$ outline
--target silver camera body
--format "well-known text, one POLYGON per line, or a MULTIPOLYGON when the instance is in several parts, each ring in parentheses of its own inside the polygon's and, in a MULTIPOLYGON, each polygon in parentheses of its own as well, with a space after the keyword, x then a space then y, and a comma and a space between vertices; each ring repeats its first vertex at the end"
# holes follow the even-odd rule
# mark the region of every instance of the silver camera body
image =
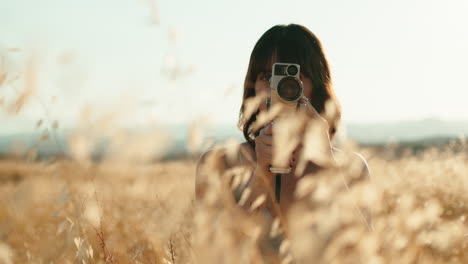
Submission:
POLYGON ((303 93, 303 84, 300 78, 300 65, 292 63, 274 63, 272 67, 272 73, 270 81, 270 95, 269 102, 270 106, 281 104, 282 108, 281 111, 281 115, 295 112, 298 106, 298 100, 302 97, 303 93))
MULTIPOLYGON (((287 119, 289 115, 295 114, 299 106, 299 100, 303 95, 303 84, 300 78, 300 65, 292 63, 274 63, 272 67, 272 73, 270 81, 270 97, 268 98, 267 105, 271 107, 278 105, 281 107, 280 112, 278 117, 287 119)), ((291 167, 275 166, 271 166, 269 170, 273 173, 278 174, 286 174, 291 171, 291 167)))

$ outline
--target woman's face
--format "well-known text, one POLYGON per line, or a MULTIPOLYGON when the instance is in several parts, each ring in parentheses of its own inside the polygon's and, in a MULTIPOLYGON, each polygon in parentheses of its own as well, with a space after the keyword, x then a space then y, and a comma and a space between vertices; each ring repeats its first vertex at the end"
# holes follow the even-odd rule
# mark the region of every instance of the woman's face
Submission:
MULTIPOLYGON (((255 94, 259 94, 264 93, 269 94, 270 86, 270 82, 269 82, 271 75, 271 71, 266 71, 268 72, 262 72, 257 75, 255 83, 255 94)), ((300 75, 300 79, 303 83, 303 95, 310 99, 311 99, 312 95, 312 84, 310 78, 309 78, 305 76, 301 73, 300 75)), ((261 104, 260 107, 260 111, 262 111, 266 109, 266 104, 261 104)))

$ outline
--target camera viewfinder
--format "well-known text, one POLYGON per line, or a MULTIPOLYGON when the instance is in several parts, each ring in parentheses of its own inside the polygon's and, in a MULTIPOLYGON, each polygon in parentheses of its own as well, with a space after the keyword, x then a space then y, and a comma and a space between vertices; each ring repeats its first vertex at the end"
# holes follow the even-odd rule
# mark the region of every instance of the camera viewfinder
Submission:
POLYGON ((286 71, 287 65, 275 65, 275 69, 274 71, 275 75, 282 76, 288 75, 286 73, 286 71))

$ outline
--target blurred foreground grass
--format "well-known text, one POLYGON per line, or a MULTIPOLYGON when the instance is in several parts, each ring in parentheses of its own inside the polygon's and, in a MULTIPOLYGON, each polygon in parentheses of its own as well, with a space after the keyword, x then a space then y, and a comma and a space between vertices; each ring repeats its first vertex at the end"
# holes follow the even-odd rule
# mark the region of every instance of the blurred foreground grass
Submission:
MULTIPOLYGON (((71 161, 39 162, 28 162, 17 160, 0 160, 0 263, 259 263, 288 263, 287 258, 267 258, 258 253, 258 223, 228 204, 221 202, 196 207, 193 200, 196 160, 185 159, 150 164, 100 163, 80 163, 71 161)), ((368 160, 372 176, 372 182, 359 185, 347 193, 329 183, 315 182, 309 198, 314 201, 314 208, 303 206, 296 208, 291 223, 291 243, 282 245, 280 252, 290 247, 298 263, 468 263, 468 231, 467 227, 468 199, 468 153, 465 145, 460 152, 449 149, 429 149, 416 155, 409 155, 390 149, 357 149, 368 160), (355 205, 372 209, 372 232, 360 225, 353 215, 355 205), (355 203, 349 203, 350 196, 355 203)))

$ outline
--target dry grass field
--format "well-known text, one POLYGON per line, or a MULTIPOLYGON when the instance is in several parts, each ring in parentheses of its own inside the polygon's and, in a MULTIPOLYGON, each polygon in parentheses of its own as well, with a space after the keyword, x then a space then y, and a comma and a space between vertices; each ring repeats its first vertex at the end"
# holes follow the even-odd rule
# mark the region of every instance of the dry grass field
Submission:
MULTIPOLYGON (((0 264, 21 263, 54 264, 357 264, 468 263, 468 141, 464 139, 446 145, 416 151, 399 146, 358 146, 344 143, 344 151, 334 159, 333 167, 300 178, 295 193, 295 201, 288 213, 274 212, 269 216, 259 209, 266 196, 253 197, 253 202, 246 207, 249 188, 237 203, 231 193, 252 175, 242 167, 207 172, 203 199, 195 200, 195 173, 201 152, 214 144, 215 139, 204 140, 202 127, 209 123, 208 116, 193 121, 186 140, 188 153, 182 158, 161 160, 173 139, 171 132, 152 132, 160 128, 153 125, 166 120, 174 124, 183 118, 172 118, 184 112, 190 118, 204 112, 221 111, 219 106, 232 103, 230 95, 239 87, 237 79, 224 79, 225 73, 238 73, 237 68, 227 68, 213 75, 211 69, 223 67, 210 57, 220 57, 233 64, 228 47, 217 48, 218 39, 228 35, 216 34, 214 42, 205 35, 219 24, 219 29, 230 34, 242 26, 234 15, 236 27, 229 27, 228 15, 219 22, 203 14, 236 13, 237 2, 228 9, 189 10, 198 16, 190 20, 199 32, 184 27, 182 19, 173 23, 172 17, 190 17, 176 4, 176 11, 159 20, 166 4, 159 6, 159 1, 144 1, 149 7, 142 21, 155 29, 134 27, 141 20, 134 20, 133 10, 120 8, 133 16, 108 15, 119 10, 117 6, 99 3, 106 9, 82 8, 84 17, 75 21, 80 15, 77 4, 64 14, 73 14, 68 24, 50 15, 45 8, 31 18, 21 10, 21 20, 7 8, 8 17, 15 18, 0 45, 0 115, 11 120, 18 114, 18 122, 2 123, 3 134, 16 134, 8 129, 12 124, 20 131, 21 119, 40 120, 26 127, 39 136, 36 144, 5 144, 13 153, 0 156, 0 264), (61 151, 64 158, 40 157, 39 145, 46 141, 61 151), (370 180, 361 178, 363 160, 356 160, 358 151, 369 162, 370 180), (186 55, 195 52, 204 56, 202 60, 186 55), (133 128, 124 132, 114 128, 128 125, 133 128), (199 15, 205 16, 208 25, 199 24, 199 15), (204 39, 209 50, 198 49, 204 39), (93 25, 93 11, 101 23, 93 25), (196 70, 202 74, 188 80, 196 70), (139 119, 145 132, 139 134, 139 119), (222 81, 227 81, 223 92, 222 81), (202 80, 204 75, 211 84, 202 80), (109 147, 103 139, 109 139, 109 147)), ((400 76, 395 66, 404 60, 411 67, 404 76, 418 81, 397 78, 395 84, 407 83, 413 91, 423 81, 430 66, 419 67, 418 63, 434 62, 435 65, 456 65, 457 61, 436 61, 413 41, 431 34, 407 34, 407 30, 444 28, 443 43, 449 43, 454 51, 459 42, 450 39, 450 30, 438 22, 447 20, 457 37, 464 32, 454 16, 431 24, 428 16, 417 20, 424 6, 408 13, 406 2, 403 9, 406 20, 423 21, 412 28, 406 23, 401 31, 412 38, 403 38, 403 45, 394 45, 397 36, 393 19, 386 27, 379 7, 362 25, 365 31, 353 31, 353 35, 377 37, 378 42, 363 38, 372 45, 359 47, 371 56, 384 48, 388 41, 397 56, 391 67, 380 72, 356 66, 355 60, 348 62, 377 89, 381 79, 367 77, 384 76, 385 86, 391 78, 387 76, 400 76), (392 29, 389 41, 372 33, 392 29), (374 17, 379 20, 367 27, 374 17), (405 47, 404 50, 393 49, 395 46, 405 47)), ((319 157, 324 153, 330 154, 328 123, 338 122, 336 104, 327 104, 320 118, 316 116, 300 122, 318 124, 309 126, 303 124, 280 127, 282 138, 277 145, 283 155, 290 142, 304 143, 305 149, 319 157), (322 136, 316 145, 305 144, 316 136, 322 136), (293 137, 302 132, 300 139, 293 137)), ((266 93, 246 99, 241 118, 247 120, 266 102, 266 93)), ((280 115, 281 107, 273 104, 270 110, 258 114, 251 134, 280 115)), ((458 87, 453 70, 462 67, 445 67, 452 72, 445 78, 436 66, 439 83, 458 87)), ((372 103, 368 111, 375 111, 382 100, 393 102, 386 93, 372 93, 381 97, 365 99, 372 103)), ((424 83, 424 93, 418 93, 414 108, 423 108, 418 94, 429 94, 424 83)), ((250 1, 242 11, 252 10, 259 16, 263 10, 253 8, 250 1)), ((221 43, 239 46, 243 39, 221 43)), ((373 95, 356 92, 361 103, 363 96, 373 95)), ((322 73, 320 83, 331 76, 322 73)), ((210 164, 215 168, 221 168, 213 159, 210 164)), ((408 116, 417 116, 428 112, 415 112, 408 116)), ((354 49, 348 45, 342 54, 354 49)), ((319 92, 318 101, 326 97, 319 92)), ((437 10, 450 14, 450 9, 437 10)), ((32 7, 19 4, 20 9, 32 7)), ((360 21, 346 19, 346 23, 360 21)))
MULTIPOLYGON (((369 160, 372 181, 354 184, 342 189, 342 182, 326 175, 305 178, 297 195, 302 198, 287 217, 288 221, 287 240, 283 240, 276 251, 268 246, 272 238, 286 234, 275 222, 265 230, 265 222, 256 215, 249 215, 227 199, 221 184, 208 201, 194 204, 194 178, 196 159, 189 159, 152 163, 44 161, 1 160, 0 165, 0 264, 17 263, 293 263, 329 263, 468 263, 468 225, 467 221, 468 205, 468 160, 466 142, 455 152, 452 147, 426 150, 416 155, 398 153, 389 147, 385 150, 359 149, 360 153, 369 160), (372 216, 370 226, 364 224, 357 208, 370 212, 372 216)), ((346 172, 352 180, 353 165, 348 163, 346 172)))

